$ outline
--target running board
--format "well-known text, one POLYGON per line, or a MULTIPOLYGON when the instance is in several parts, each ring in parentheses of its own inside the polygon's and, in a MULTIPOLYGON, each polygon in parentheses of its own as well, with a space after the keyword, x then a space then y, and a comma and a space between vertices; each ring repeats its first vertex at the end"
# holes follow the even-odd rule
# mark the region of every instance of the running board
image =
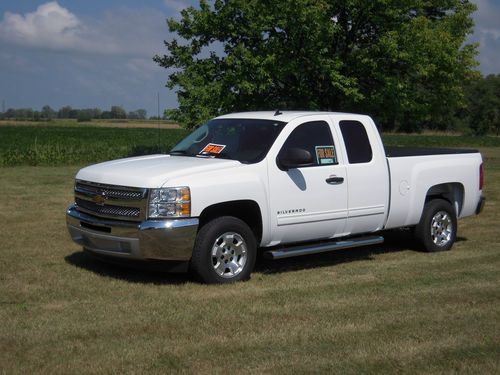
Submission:
POLYGON ((327 252, 331 251, 351 248, 379 244, 385 240, 380 236, 368 236, 333 242, 326 243, 307 245, 295 246, 287 248, 282 248, 274 250, 269 250, 264 252, 265 258, 273 260, 305 255, 327 252))

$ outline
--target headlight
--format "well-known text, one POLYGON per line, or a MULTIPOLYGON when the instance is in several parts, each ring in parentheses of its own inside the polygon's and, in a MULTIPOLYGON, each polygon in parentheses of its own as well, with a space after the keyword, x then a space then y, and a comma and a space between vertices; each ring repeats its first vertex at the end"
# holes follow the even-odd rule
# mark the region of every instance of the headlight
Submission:
POLYGON ((175 188, 169 188, 151 189, 150 193, 148 209, 148 218, 154 218, 181 217, 189 217, 191 213, 190 195, 190 191, 188 187, 177 187, 175 188))

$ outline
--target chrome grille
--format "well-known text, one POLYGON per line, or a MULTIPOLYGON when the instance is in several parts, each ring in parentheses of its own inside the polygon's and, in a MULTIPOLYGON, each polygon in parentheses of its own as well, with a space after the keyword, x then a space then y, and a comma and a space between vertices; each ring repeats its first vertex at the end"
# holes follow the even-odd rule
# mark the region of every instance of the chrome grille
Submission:
POLYGON ((122 186, 109 185, 79 180, 75 182, 75 202, 79 211, 101 217, 113 219, 133 221, 140 221, 146 219, 147 201, 148 196, 146 188, 134 188, 122 186))
POLYGON ((89 201, 77 198, 75 200, 78 207, 88 210, 101 215, 112 216, 119 216, 124 217, 139 218, 140 214, 140 208, 133 208, 117 206, 105 205, 101 206, 89 201))
POLYGON ((105 187, 105 185, 93 185, 86 183, 76 182, 75 187, 75 191, 84 193, 86 192, 94 195, 98 195, 105 194, 107 197, 112 198, 126 200, 139 200, 144 198, 144 191, 127 190, 116 188, 109 187, 105 187))

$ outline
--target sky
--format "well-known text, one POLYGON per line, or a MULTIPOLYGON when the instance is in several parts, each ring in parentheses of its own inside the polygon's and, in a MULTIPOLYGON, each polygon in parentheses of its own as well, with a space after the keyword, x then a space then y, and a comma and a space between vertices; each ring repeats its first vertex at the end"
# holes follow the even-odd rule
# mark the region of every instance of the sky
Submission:
MULTIPOLYGON (((123 0, 48 1, 30 0, 1 0, 0 5, 0 105, 5 101, 5 107, 41 109, 46 104, 55 109, 68 105, 77 108, 100 108, 105 110, 114 105, 120 105, 128 111, 144 108, 148 111, 148 116, 157 115, 157 92, 160 96, 160 110, 178 107, 175 93, 165 87, 169 72, 152 61, 152 56, 167 52, 162 42, 171 38, 166 25, 166 18, 178 18, 180 10, 190 5, 197 5, 197 0, 145 0, 141 1, 123 0)), ((475 29, 468 42, 480 42, 478 60, 480 64, 479 69, 483 74, 500 74, 500 0, 474 0, 479 9, 474 13, 475 29)))

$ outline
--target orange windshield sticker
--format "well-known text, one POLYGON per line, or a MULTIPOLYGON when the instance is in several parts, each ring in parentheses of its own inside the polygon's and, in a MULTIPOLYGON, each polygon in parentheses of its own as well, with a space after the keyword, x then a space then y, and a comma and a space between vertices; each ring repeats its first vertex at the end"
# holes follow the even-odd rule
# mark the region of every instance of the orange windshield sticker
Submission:
POLYGON ((200 151, 200 154, 220 154, 226 146, 227 145, 224 145, 209 143, 200 151))

